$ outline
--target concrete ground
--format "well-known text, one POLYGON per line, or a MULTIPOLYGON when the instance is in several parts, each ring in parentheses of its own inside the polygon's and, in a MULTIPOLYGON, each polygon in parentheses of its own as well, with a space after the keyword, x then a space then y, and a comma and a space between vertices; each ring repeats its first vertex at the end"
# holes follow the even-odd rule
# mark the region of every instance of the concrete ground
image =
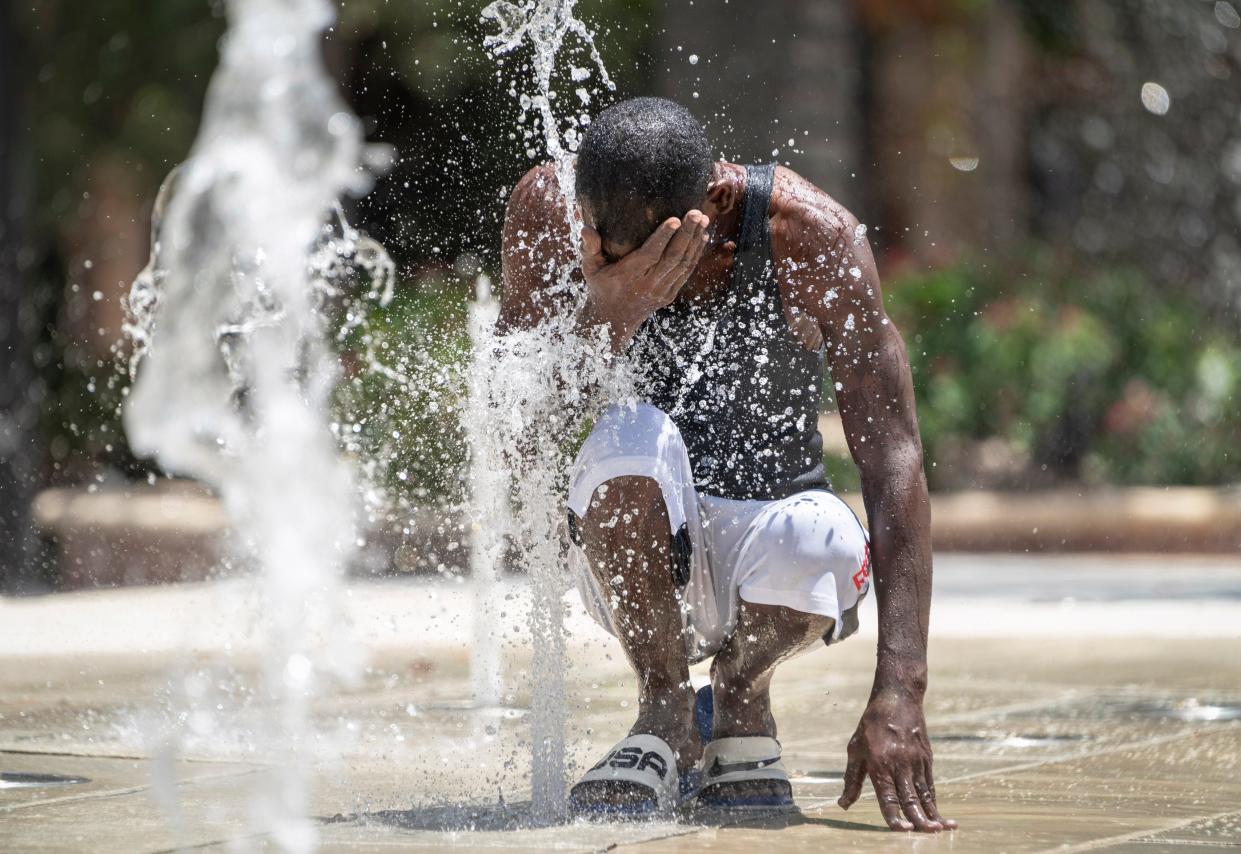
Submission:
MULTIPOLYGON (((328 692, 313 707, 314 730, 295 752, 314 780, 308 803, 322 850, 369 851, 429 848, 595 851, 791 850, 1241 852, 1241 559, 945 556, 938 560, 928 712, 942 812, 961 821, 961 831, 938 837, 907 837, 886 831, 870 794, 847 813, 836 807, 847 740, 864 705, 873 666, 874 613, 864 615, 862 637, 799 658, 781 670, 772 693, 801 814, 741 820, 687 816, 673 823, 539 825, 529 815, 529 648, 524 642, 525 588, 519 581, 504 587, 505 709, 471 711, 467 640, 471 636, 469 592, 460 585, 412 581, 356 583, 345 598, 348 636, 370 662, 353 685, 328 692)), ((76 593, 0 604, 0 851, 154 852, 187 848, 218 851, 274 848, 262 816, 287 756, 275 757, 262 736, 265 703, 248 678, 261 652, 250 588, 240 581, 217 584, 76 593)), ((614 644, 574 611, 566 686, 569 774, 577 773, 621 736, 632 720, 633 685, 614 644)))

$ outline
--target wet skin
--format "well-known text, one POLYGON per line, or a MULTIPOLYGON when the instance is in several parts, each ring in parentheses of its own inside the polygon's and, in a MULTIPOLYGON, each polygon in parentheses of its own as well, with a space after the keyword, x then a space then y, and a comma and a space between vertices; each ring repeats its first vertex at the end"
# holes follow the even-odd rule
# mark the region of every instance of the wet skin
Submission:
MULTIPOLYGON (((700 759, 702 748, 693 718, 694 704, 675 585, 671 573, 667 513, 657 482, 649 478, 633 476, 612 479, 595 491, 582 528, 583 544, 590 566, 605 594, 615 597, 612 619, 626 655, 640 679, 639 712, 630 734, 653 733, 664 739, 677 755, 678 769, 683 775, 700 759)), ((832 619, 780 607, 742 603, 735 631, 712 661, 711 675, 716 707, 713 723, 713 736, 777 735, 770 709, 769 686, 777 664, 815 643, 834 627, 832 619)), ((613 803, 643 799, 650 794, 642 787, 602 780, 578 787, 578 797, 594 797, 613 803)), ((777 781, 724 784, 739 796, 790 795, 788 784, 777 781)))
MULTIPOLYGON (((926 652, 931 586, 929 507, 908 360, 902 338, 884 313, 878 275, 868 242, 854 217, 822 191, 783 167, 777 169, 770 211, 772 252, 787 322, 804 347, 825 350, 850 451, 860 471, 869 524, 879 627, 877 669, 868 705, 849 744, 842 808, 853 805, 869 777, 886 823, 894 830, 933 832, 957 827, 938 813, 932 774, 932 755, 922 708, 927 682, 926 652)), ((669 526, 657 486, 647 478, 630 477, 611 480, 595 494, 583 526, 587 557, 604 590, 614 588, 618 637, 640 680, 639 717, 631 731, 657 734, 673 747, 683 772, 702 754, 692 723, 692 696, 668 554, 669 526)), ((614 352, 622 352, 643 322, 659 307, 686 300, 707 312, 727 290, 744 187, 744 167, 722 162, 714 164, 711 182, 701 208, 658 224, 641 246, 607 242, 594 231, 589 198, 581 200, 583 261, 578 279, 586 284, 587 301, 576 322, 583 331, 606 330, 614 352)), ((497 331, 530 328, 569 308, 571 297, 546 292, 556 278, 545 274, 573 261, 564 207, 550 166, 527 172, 510 197, 503 233, 504 291, 497 331)), ((774 667, 823 635, 833 621, 783 608, 744 604, 736 631, 712 662, 716 735, 776 735, 767 690, 774 667)), ((633 788, 604 783, 596 794, 613 802, 636 797, 633 788)), ((767 793, 771 783, 732 784, 738 795, 767 793)))

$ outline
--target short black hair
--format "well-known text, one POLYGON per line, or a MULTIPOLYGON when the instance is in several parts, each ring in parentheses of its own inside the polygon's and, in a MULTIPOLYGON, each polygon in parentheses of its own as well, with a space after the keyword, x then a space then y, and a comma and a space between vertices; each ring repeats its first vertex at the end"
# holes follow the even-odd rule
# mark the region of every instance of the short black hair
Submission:
POLYGON ((711 175, 712 152, 703 127, 687 108, 671 100, 652 97, 641 97, 618 102, 599 113, 586 130, 578 152, 575 181, 578 198, 588 200, 600 236, 622 244, 642 243, 667 217, 680 217, 703 203, 711 175))

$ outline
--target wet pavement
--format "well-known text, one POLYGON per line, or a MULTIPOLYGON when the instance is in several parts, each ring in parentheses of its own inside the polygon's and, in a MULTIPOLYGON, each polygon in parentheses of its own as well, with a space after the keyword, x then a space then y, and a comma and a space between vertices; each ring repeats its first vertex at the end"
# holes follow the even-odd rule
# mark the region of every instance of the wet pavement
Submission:
MULTIPOLYGON (((928 711, 942 811, 962 822, 962 830, 939 837, 906 837, 885 831, 870 792, 848 813, 836 807, 846 742, 864 703, 873 666, 873 611, 860 638, 798 658, 778 673, 772 696, 801 814, 740 819, 692 817, 661 823, 534 826, 529 814, 528 683, 522 584, 508 585, 505 709, 468 709, 468 594, 457 585, 414 582, 358 584, 349 598, 352 634, 370 654, 370 666, 355 684, 317 702, 314 733, 300 753, 315 769, 311 805, 324 851, 439 849, 721 851, 783 850, 1241 852, 1241 562, 1218 559, 946 557, 939 559, 928 711)), ((259 832, 271 759, 252 736, 264 704, 244 687, 256 651, 231 587, 207 586, 104 591, 0 604, 0 851, 219 851, 274 848, 273 837, 259 832), (171 733, 180 733, 177 759, 167 749, 171 733)), ((632 685, 615 646, 579 616, 573 617, 568 691, 570 764, 579 771, 621 736, 633 717, 632 685)))

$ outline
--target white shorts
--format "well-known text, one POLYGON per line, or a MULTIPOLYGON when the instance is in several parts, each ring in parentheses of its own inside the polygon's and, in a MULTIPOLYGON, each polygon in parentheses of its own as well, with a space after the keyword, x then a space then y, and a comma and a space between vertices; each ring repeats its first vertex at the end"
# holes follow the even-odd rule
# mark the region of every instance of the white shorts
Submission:
MULTIPOLYGON (((857 604, 870 588, 868 535, 849 507, 837 495, 825 490, 805 491, 780 500, 733 500, 700 493, 695 489, 691 463, 679 430, 663 411, 647 403, 610 407, 599 419, 581 449, 570 472, 568 507, 580 520, 587 517, 591 499, 601 484, 623 476, 639 476, 654 479, 661 489, 672 533, 689 543, 689 579, 680 591, 688 657, 697 662, 717 652, 736 627, 739 601, 780 606, 832 618, 835 623, 827 642, 843 639, 857 629, 857 604)), ((575 543, 570 556, 584 604, 593 618, 615 636, 609 599, 590 570, 583 550, 575 543)))

